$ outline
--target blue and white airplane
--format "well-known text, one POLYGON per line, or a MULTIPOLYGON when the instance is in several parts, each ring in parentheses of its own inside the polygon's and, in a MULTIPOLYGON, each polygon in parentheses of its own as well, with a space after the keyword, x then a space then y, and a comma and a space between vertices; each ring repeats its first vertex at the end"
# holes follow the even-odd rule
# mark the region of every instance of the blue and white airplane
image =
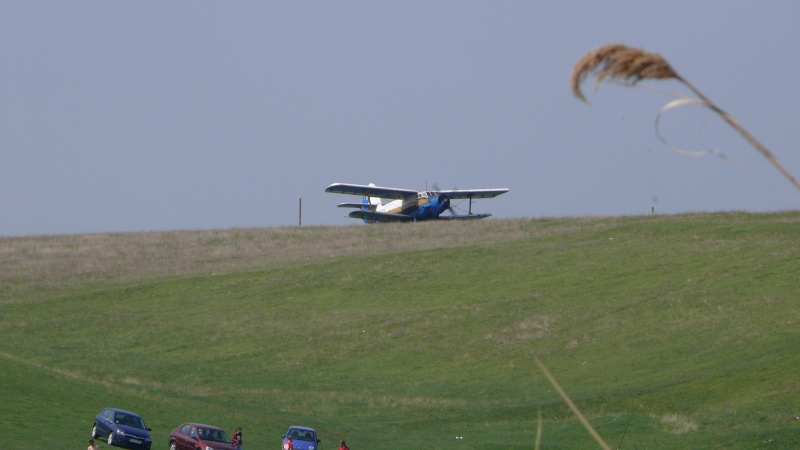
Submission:
POLYGON ((363 196, 362 203, 341 203, 337 207, 357 209, 349 213, 350 218, 363 219, 365 223, 388 222, 409 222, 440 219, 453 220, 482 219, 492 215, 488 213, 472 214, 472 199, 491 198, 509 192, 508 188, 422 191, 375 186, 372 182, 368 185, 362 185, 342 183, 334 183, 326 188, 325 192, 342 194, 363 196), (451 200, 469 199, 469 210, 467 215, 455 215, 451 207, 451 200), (451 215, 442 215, 449 210, 451 215))

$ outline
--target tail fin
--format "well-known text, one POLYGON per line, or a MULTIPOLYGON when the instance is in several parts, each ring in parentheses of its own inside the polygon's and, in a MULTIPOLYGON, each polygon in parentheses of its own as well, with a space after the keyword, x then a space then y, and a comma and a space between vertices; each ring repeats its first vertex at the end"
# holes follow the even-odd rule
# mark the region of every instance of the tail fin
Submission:
MULTIPOLYGON (((372 197, 364 196, 362 199, 362 210, 369 211, 376 211, 382 203, 381 199, 377 197, 372 197)), ((375 222, 370 220, 364 219, 363 221, 366 223, 373 223, 375 222)))
MULTIPOLYGON (((364 196, 362 200, 363 207, 362 208, 363 210, 376 211, 378 206, 382 205, 382 200, 377 197, 372 197, 364 196)), ((369 186, 373 187, 376 185, 373 183, 369 183, 369 186)))
POLYGON ((365 196, 362 199, 363 210, 375 211, 382 203, 380 198, 374 197, 372 198, 365 196))

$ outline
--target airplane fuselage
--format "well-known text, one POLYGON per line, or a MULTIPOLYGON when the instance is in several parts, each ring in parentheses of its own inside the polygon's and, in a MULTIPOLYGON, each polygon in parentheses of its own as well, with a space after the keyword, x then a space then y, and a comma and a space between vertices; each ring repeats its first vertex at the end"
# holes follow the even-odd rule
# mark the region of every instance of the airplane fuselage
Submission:
POLYGON ((409 215, 418 220, 422 220, 435 218, 448 209, 450 204, 450 200, 444 196, 438 195, 433 192, 422 191, 417 194, 415 199, 413 196, 402 199, 395 200, 385 204, 381 204, 377 206, 376 211, 384 213, 409 215))

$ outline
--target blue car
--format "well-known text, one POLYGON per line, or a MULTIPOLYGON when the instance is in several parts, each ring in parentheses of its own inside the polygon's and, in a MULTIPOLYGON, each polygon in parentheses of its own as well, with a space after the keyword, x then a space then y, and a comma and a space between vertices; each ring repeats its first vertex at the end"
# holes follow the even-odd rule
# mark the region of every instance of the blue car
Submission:
POLYGON ((293 448, 296 450, 316 450, 318 445, 321 441, 317 439, 317 435, 315 429, 301 426, 291 426, 283 437, 283 444, 282 448, 289 448, 285 446, 290 436, 292 437, 293 448))
POLYGON ((108 445, 136 449, 142 449, 149 450, 152 444, 151 429, 146 426, 142 418, 137 414, 124 410, 113 408, 106 408, 96 416, 91 433, 92 438, 105 438, 108 445))

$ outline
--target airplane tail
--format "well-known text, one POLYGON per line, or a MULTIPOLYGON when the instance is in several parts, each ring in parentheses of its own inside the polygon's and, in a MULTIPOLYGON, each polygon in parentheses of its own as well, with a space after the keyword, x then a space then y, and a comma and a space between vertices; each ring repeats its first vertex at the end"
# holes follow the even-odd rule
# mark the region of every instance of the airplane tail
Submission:
POLYGON ((364 205, 361 209, 375 211, 377 207, 381 205, 382 203, 381 199, 376 197, 369 198, 371 197, 364 196, 362 199, 362 205, 364 205))
MULTIPOLYGON (((382 205, 382 200, 377 197, 372 197, 364 196, 362 199, 362 210, 369 211, 376 211, 378 207, 382 205)), ((375 222, 366 219, 362 219, 366 223, 373 223, 375 222)), ((373 184, 369 184, 373 186, 373 184)))

